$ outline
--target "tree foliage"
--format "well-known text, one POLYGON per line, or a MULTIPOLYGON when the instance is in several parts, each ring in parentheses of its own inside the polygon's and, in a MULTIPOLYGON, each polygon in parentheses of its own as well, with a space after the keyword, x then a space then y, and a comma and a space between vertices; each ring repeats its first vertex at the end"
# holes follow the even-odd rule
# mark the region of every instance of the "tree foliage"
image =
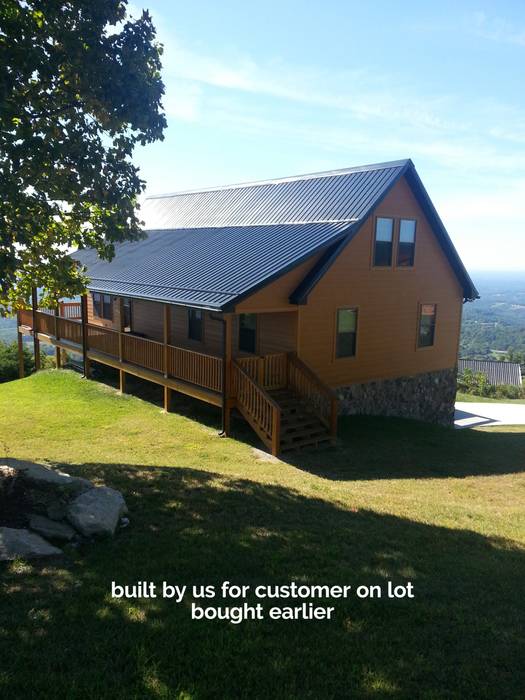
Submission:
POLYGON ((139 19, 127 18, 126 0, 0 0, 0 311, 19 307, 28 300, 32 285, 45 288, 44 304, 61 297, 74 296, 84 290, 87 279, 67 253, 73 248, 94 247, 102 258, 112 259, 115 242, 138 239, 142 235, 136 207, 137 197, 145 186, 130 158, 136 144, 143 145, 161 138, 165 124, 161 101, 164 89, 160 73, 161 46, 155 41, 155 29, 146 10, 139 19))

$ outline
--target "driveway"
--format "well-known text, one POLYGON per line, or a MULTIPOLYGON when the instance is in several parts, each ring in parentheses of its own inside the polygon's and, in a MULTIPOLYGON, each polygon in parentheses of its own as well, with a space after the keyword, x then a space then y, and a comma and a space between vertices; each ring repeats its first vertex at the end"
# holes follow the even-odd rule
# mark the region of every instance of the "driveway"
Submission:
POLYGON ((493 425, 525 425, 525 404, 487 403, 477 403, 457 402, 455 405, 455 428, 462 428, 493 425))

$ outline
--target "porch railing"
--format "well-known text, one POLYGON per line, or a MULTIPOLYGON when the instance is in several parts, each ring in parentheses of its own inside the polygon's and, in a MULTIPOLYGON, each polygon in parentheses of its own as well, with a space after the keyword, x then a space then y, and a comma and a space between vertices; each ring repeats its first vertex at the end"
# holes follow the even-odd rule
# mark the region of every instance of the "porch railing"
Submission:
POLYGON ((232 387, 238 408, 261 439, 271 450, 274 455, 278 454, 280 445, 280 421, 281 411, 279 406, 268 394, 237 361, 232 361, 232 387))
POLYGON ((222 391, 223 375, 223 363, 222 358, 188 350, 178 347, 167 345, 168 357, 168 374, 176 378, 196 384, 217 392, 222 391))
POLYGON ((287 387, 287 357, 286 353, 277 353, 259 357, 243 357, 237 358, 238 365, 243 368, 246 373, 260 385, 267 390, 273 390, 287 387))
POLYGON ((122 360, 157 372, 163 372, 164 362, 164 345, 160 342, 135 336, 128 334, 122 334, 122 360))

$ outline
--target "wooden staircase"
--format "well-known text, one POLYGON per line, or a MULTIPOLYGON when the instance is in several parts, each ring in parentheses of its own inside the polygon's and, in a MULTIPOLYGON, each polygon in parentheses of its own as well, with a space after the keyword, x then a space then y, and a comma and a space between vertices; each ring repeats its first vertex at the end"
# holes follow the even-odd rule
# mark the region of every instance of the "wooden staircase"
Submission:
POLYGON ((337 429, 337 398, 335 392, 324 384, 295 354, 281 354, 262 357, 240 358, 232 362, 232 396, 235 406, 274 455, 290 450, 329 444, 335 440, 337 429))
POLYGON ((306 402, 298 395, 287 388, 274 391, 269 391, 270 395, 279 406, 281 410, 280 441, 280 448, 281 452, 307 447, 315 447, 329 445, 332 441, 332 437, 328 428, 306 402))

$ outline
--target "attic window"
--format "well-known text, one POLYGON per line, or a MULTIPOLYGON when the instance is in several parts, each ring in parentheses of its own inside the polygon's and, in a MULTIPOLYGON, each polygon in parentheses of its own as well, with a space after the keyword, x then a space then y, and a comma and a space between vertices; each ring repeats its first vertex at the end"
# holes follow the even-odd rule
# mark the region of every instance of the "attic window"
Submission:
POLYGON ((385 218, 377 217, 376 224, 374 244, 374 250, 373 265, 376 267, 390 267, 392 263, 393 231, 393 218, 385 218))
POLYGON ((399 226, 399 239, 397 255, 397 265, 403 267, 410 267, 414 265, 415 244, 416 226, 416 221, 409 219, 401 219, 399 226))

